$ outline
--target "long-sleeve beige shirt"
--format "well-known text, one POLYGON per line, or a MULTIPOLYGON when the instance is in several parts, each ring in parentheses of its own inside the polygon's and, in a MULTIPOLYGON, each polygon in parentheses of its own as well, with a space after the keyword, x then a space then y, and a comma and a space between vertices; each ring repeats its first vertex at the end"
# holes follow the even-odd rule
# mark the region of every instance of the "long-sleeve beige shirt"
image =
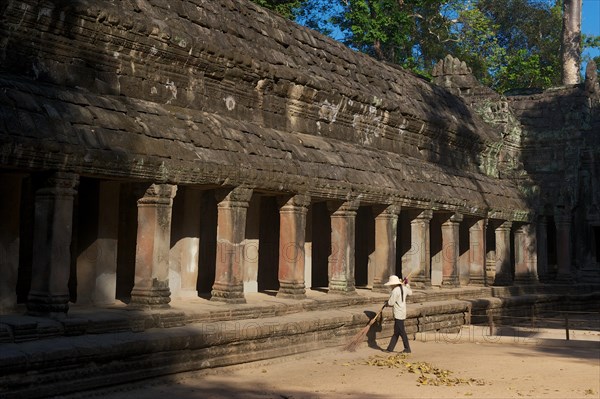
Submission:
POLYGON ((402 290, 399 285, 395 286, 391 293, 388 301, 388 305, 393 307, 393 312, 394 318, 402 320, 406 319, 406 299, 408 295, 412 295, 412 290, 409 284, 405 284, 407 285, 402 285, 402 290))

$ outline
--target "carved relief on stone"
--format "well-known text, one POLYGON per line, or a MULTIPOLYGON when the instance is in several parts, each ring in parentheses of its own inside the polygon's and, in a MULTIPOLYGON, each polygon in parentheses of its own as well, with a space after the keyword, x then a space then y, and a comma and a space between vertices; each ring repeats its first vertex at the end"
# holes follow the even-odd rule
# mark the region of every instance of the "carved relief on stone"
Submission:
POLYGON ((597 71, 597 64, 592 60, 587 63, 586 67, 585 76, 585 88, 586 92, 590 95, 600 95, 600 85, 598 80, 597 71))

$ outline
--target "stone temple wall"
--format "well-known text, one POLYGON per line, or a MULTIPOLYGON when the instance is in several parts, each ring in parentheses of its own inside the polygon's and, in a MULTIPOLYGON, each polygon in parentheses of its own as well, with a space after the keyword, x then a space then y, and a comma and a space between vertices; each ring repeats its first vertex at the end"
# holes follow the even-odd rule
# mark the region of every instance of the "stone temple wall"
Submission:
POLYGON ((580 280, 598 281, 600 265, 600 89, 597 78, 596 63, 590 62, 587 67, 584 83, 580 85, 554 89, 537 94, 513 96, 509 98, 510 107, 521 123, 524 131, 521 148, 521 156, 524 166, 532 180, 539 189, 539 197, 535 204, 539 217, 558 224, 567 223, 571 225, 571 234, 573 245, 571 256, 574 269, 580 280))
MULTIPOLYGON (((590 62, 587 66, 583 84, 545 90, 522 90, 506 96, 502 96, 480 85, 473 76, 469 68, 458 60, 448 56, 437 65, 434 74, 436 83, 461 97, 487 122, 497 127, 502 135, 507 157, 503 159, 505 168, 499 173, 514 179, 529 200, 545 231, 549 225, 553 235, 568 227, 572 242, 572 247, 565 256, 569 258, 580 278, 598 280, 600 257, 600 173, 600 88, 598 81, 596 63, 590 62)), ((558 254, 554 253, 551 262, 557 263, 558 254)))
POLYGON ((342 198, 359 195, 366 202, 438 203, 445 207, 483 214, 488 211, 526 219, 526 203, 511 181, 494 179, 501 140, 499 130, 487 124, 458 97, 407 72, 377 62, 338 43, 263 10, 249 2, 149 1, 83 1, 65 2, 8 1, 2 12, 2 108, 2 164, 9 167, 64 168, 84 175, 129 177, 185 184, 248 185, 274 191, 304 191, 321 198, 342 198))
MULTIPOLYGON (((66 313, 69 301, 114 302, 121 294, 137 306, 168 306, 172 292, 194 295, 210 291, 211 299, 243 304, 245 290, 277 290, 282 297, 305 298, 305 288, 327 288, 329 293, 353 294, 356 284, 381 291, 390 274, 414 273, 413 282, 423 288, 435 286, 532 284, 551 275, 567 282, 572 278, 572 214, 560 201, 544 203, 544 195, 561 181, 561 167, 574 168, 577 153, 589 172, 569 175, 595 182, 597 167, 594 139, 568 139, 568 157, 545 174, 543 157, 560 153, 560 145, 546 138, 546 125, 562 124, 554 134, 593 137, 597 132, 597 82, 531 97, 506 98, 478 85, 465 64, 448 57, 437 65, 434 83, 349 49, 331 39, 297 25, 246 1, 154 0, 94 0, 58 1, 8 0, 0 8, 0 185, 7 194, 1 200, 18 205, 0 208, 0 218, 6 220, 0 245, 4 281, 0 282, 0 309, 26 302, 29 310, 42 314, 66 313), (542 105, 546 100, 563 110, 560 122, 547 122, 542 105), (258 248, 259 260, 245 258, 247 247, 258 248), (536 156, 539 144, 553 150, 536 156), (589 113, 582 123, 576 122, 580 111, 589 113), (545 209, 555 205, 551 221, 545 209)), ((586 254, 592 269, 597 263, 597 240, 588 239, 586 254)), ((586 222, 588 237, 600 237, 594 224, 586 222)), ((591 221, 597 207, 576 216, 591 221)), ((582 197, 598 198, 593 189, 584 193, 582 197)), ((570 196, 574 185, 563 185, 570 196)))

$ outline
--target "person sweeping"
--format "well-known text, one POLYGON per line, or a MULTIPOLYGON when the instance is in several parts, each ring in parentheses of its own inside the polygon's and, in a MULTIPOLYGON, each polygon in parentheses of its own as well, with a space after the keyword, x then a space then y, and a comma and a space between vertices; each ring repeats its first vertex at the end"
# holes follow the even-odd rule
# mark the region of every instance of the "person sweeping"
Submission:
POLYGON ((402 338, 404 349, 401 353, 411 353, 409 342, 404 323, 406 318, 407 311, 406 300, 407 296, 412 295, 412 290, 407 277, 402 280, 397 275, 391 275, 388 282, 384 284, 384 285, 393 287, 388 300, 384 305, 384 307, 389 306, 393 307, 394 325, 394 333, 387 347, 383 352, 393 352, 399 337, 402 338))

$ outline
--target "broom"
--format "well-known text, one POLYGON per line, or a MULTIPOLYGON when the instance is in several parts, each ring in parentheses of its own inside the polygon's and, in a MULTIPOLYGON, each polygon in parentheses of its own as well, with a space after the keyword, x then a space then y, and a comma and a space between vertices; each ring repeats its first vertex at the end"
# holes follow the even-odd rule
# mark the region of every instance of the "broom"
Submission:
POLYGON ((378 318, 382 316, 383 309, 385 308, 385 303, 380 311, 368 322, 366 326, 349 341, 343 348, 344 350, 354 352, 363 341, 372 325, 378 320, 378 318))
MULTIPOLYGON (((343 348, 344 350, 354 352, 363 341, 371 327, 381 316, 382 318, 382 313, 387 304, 387 301, 382 307, 380 311, 368 322, 366 326, 355 335, 343 348)), ((412 274, 414 270, 409 273, 410 274, 404 278, 408 279, 412 274)))

